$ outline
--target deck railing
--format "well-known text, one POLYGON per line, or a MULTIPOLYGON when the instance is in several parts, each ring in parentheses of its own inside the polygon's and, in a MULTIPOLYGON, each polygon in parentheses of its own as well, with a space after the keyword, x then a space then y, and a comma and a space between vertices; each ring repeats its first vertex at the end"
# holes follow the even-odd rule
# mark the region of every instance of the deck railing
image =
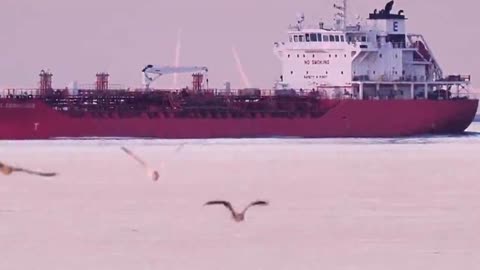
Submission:
MULTIPOLYGON (((350 87, 336 89, 325 88, 318 88, 317 90, 307 89, 297 91, 293 90, 255 89, 233 89, 229 90, 221 89, 205 89, 201 91, 205 95, 233 97, 247 97, 251 99, 258 97, 291 96, 310 97, 314 96, 320 99, 360 99, 358 88, 355 90, 350 87)), ((132 98, 146 92, 146 89, 129 89, 101 91, 93 90, 79 90, 74 94, 68 90, 52 90, 49 95, 41 94, 43 92, 38 89, 5 89, 0 91, 0 98, 24 99, 43 98, 47 96, 57 96, 64 99, 81 98, 101 98, 105 97, 124 98, 132 98)), ((480 96, 480 91, 469 91, 466 89, 461 89, 457 90, 452 88, 450 92, 451 94, 449 98, 471 98, 478 99, 480 96)), ((388 99, 411 99, 410 95, 403 94, 399 92, 391 91, 391 94, 380 96, 380 94, 376 95, 364 96, 363 100, 388 99)), ((177 96, 182 94, 182 90, 154 89, 150 89, 151 93, 162 93, 166 95, 177 96)), ((425 99, 424 94, 413 97, 415 99, 425 99)), ((446 99, 441 94, 437 99, 446 99)), ((431 95, 434 92, 428 91, 431 95)), ((435 99, 430 95, 430 99, 435 99)))

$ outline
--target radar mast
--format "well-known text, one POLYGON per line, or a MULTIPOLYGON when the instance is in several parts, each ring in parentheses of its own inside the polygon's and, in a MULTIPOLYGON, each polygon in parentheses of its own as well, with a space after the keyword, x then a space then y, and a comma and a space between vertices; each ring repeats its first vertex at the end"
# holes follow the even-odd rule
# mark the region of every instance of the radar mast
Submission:
POLYGON ((335 20, 338 27, 344 30, 346 30, 348 23, 348 19, 347 6, 348 2, 347 0, 343 0, 343 2, 341 5, 333 4, 334 8, 339 10, 340 11, 335 14, 335 20))

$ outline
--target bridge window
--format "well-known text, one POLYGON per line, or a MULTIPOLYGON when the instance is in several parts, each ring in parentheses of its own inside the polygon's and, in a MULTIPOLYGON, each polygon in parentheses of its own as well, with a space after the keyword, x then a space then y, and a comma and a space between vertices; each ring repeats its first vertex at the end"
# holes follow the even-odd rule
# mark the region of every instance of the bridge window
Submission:
POLYGON ((305 36, 306 38, 306 42, 310 42, 310 34, 307 33, 305 36))
POLYGON ((340 42, 340 38, 339 35, 335 35, 335 42, 340 42))
POLYGON ((341 42, 345 42, 345 38, 342 34, 342 36, 340 36, 341 40, 341 42))
POLYGON ((292 36, 289 36, 289 41, 292 42, 293 42, 293 40, 292 36))
POLYGON ((319 33, 317 33, 317 39, 320 43, 322 40, 322 35, 319 33))
POLYGON ((361 39, 362 42, 366 42, 367 40, 366 36, 362 36, 361 39))
POLYGON ((299 35, 299 42, 304 42, 304 35, 299 35))
POLYGON ((335 38, 334 35, 330 35, 329 37, 329 41, 331 42, 335 42, 335 38))
POLYGON ((323 41, 326 42, 330 41, 329 40, 329 39, 328 35, 324 35, 323 37, 323 41))
POLYGON ((310 38, 312 42, 316 42, 317 40, 317 35, 315 33, 311 33, 310 36, 310 38))
POLYGON ((298 35, 294 35, 294 42, 298 42, 299 38, 298 40, 298 35))

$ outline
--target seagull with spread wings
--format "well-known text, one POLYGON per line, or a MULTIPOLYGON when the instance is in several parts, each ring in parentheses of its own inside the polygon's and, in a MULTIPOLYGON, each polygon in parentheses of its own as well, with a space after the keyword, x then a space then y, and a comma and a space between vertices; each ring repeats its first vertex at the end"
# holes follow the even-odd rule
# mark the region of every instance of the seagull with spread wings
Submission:
POLYGON ((149 167, 146 163, 146 162, 136 155, 131 151, 125 147, 121 147, 121 148, 124 152, 130 156, 143 166, 146 170, 147 171, 147 175, 154 181, 157 181, 159 178, 159 172, 149 167))
POLYGON ((260 206, 265 206, 270 204, 266 201, 259 200, 252 202, 244 208, 242 212, 236 212, 233 208, 230 202, 221 200, 216 200, 218 201, 210 201, 204 204, 207 205, 222 205, 226 207, 231 213, 233 220, 237 222, 240 222, 245 220, 245 214, 246 212, 250 207, 259 205, 260 206))
POLYGON ((57 175, 57 173, 51 172, 40 172, 27 169, 24 168, 11 166, 0 162, 0 172, 4 174, 5 175, 10 175, 15 172, 21 172, 29 174, 34 175, 45 177, 52 177, 57 175))

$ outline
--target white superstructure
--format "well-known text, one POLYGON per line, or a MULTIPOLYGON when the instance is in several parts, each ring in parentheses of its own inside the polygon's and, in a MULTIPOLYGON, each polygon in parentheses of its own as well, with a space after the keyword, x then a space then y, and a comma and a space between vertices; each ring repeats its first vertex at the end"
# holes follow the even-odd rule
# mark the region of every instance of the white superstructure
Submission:
POLYGON ((402 10, 392 14, 394 0, 387 3, 384 9, 371 13, 366 21, 359 21, 354 24, 350 24, 347 16, 347 1, 343 0, 343 5, 333 5, 339 11, 335 16, 336 25, 328 29, 322 22, 315 26, 305 26, 303 14, 298 15, 297 24, 289 27, 288 32, 288 41, 274 44, 274 51, 280 60, 282 67, 282 74, 276 88, 293 89, 300 91, 306 91, 324 89, 336 90, 336 93, 343 93, 363 99, 368 98, 381 98, 386 95, 398 98, 415 98, 420 95, 427 98, 429 93, 439 90, 451 90, 451 86, 457 86, 457 90, 468 89, 470 81, 470 76, 450 76, 445 78, 440 67, 423 37, 416 34, 407 34, 406 29, 406 18, 402 10))

